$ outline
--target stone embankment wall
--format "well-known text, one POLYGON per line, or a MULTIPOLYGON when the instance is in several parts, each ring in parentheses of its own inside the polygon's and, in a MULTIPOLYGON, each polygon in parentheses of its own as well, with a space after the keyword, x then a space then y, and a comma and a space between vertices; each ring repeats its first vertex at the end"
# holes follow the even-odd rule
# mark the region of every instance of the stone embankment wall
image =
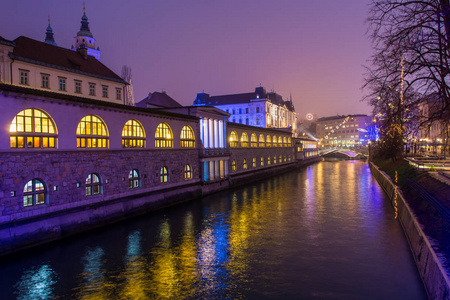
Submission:
POLYGON ((421 227, 399 189, 398 191, 388 176, 374 165, 370 162, 370 167, 373 175, 384 190, 392 202, 393 206, 397 208, 399 218, 408 241, 418 269, 430 299, 450 299, 450 282, 444 268, 443 267, 421 227))
MULTIPOLYGON (((200 169, 197 149, 188 150, 165 149, 163 150, 140 150, 122 151, 108 150, 86 151, 61 151, 29 152, 18 155, 11 153, 0 153, 0 180, 3 192, 0 196, 0 255, 11 253, 97 227, 105 225, 153 210, 198 198, 202 196, 271 176, 296 168, 300 163, 294 160, 273 165, 255 168, 251 167, 252 161, 248 161, 249 169, 230 173, 228 178, 204 183, 200 179, 200 169), (22 191, 14 190, 19 186, 23 187, 25 183, 35 178, 43 181, 47 192, 45 203, 24 207, 22 191), (92 173, 98 174, 101 180, 101 193, 94 195, 86 195, 86 177, 92 173), (128 175, 131 169, 139 170, 140 187, 130 188, 128 175), (160 183, 160 166, 166 166, 169 171, 170 182, 160 183), (192 168, 192 179, 184 180, 184 167, 188 163, 192 168)), ((290 153, 288 149, 278 149, 278 153, 286 154, 290 153)), ((301 163, 312 163, 320 158, 315 158, 301 163)))

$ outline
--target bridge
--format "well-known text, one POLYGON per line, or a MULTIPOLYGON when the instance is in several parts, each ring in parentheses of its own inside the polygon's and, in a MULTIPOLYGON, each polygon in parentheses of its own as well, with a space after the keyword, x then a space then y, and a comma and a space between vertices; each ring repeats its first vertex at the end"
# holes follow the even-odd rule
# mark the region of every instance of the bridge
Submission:
POLYGON ((324 149, 319 151, 319 155, 323 157, 343 158, 344 159, 364 159, 368 157, 368 153, 362 153, 368 151, 359 151, 361 152, 350 151, 349 149, 339 148, 334 148, 332 149, 324 149))

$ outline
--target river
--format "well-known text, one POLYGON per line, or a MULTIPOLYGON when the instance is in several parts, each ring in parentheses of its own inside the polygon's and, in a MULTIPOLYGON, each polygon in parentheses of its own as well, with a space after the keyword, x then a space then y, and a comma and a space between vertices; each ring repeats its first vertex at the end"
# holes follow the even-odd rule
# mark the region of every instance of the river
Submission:
POLYGON ((293 172, 287 173, 240 188, 215 194, 207 197, 154 212, 0 259, 0 299, 322 299, 426 299, 426 295, 400 224, 394 217, 394 212, 382 190, 372 176, 366 161, 324 161, 293 172))

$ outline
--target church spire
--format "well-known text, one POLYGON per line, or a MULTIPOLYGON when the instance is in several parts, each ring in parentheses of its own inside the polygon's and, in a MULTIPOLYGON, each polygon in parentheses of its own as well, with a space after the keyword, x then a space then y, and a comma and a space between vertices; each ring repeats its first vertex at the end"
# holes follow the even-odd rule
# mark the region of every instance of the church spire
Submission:
POLYGON ((83 53, 83 57, 86 54, 94 57, 100 61, 101 52, 96 45, 96 41, 91 32, 89 26, 88 18, 86 15, 86 10, 84 2, 83 5, 83 15, 81 19, 81 23, 80 30, 77 34, 75 38, 75 47, 72 48, 72 50, 78 51, 83 53))
POLYGON ((49 15, 48 21, 48 25, 46 30, 46 34, 45 43, 46 43, 57 46, 56 45, 53 34, 53 31, 50 24, 50 17, 49 15))

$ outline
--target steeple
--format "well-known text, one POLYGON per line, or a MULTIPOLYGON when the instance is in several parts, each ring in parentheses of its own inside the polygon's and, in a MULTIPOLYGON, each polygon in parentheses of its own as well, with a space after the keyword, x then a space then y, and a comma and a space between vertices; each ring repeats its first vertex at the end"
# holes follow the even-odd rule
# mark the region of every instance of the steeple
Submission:
POLYGON ((91 32, 89 26, 88 18, 86 15, 86 9, 83 3, 83 15, 81 19, 81 23, 80 30, 75 38, 75 46, 72 50, 80 52, 84 55, 87 53, 87 55, 93 56, 100 61, 101 52, 96 45, 96 41, 91 32))
POLYGON ((46 43, 57 46, 56 45, 53 34, 53 31, 50 24, 50 17, 49 15, 48 22, 48 26, 46 30, 46 34, 45 43, 46 43))

